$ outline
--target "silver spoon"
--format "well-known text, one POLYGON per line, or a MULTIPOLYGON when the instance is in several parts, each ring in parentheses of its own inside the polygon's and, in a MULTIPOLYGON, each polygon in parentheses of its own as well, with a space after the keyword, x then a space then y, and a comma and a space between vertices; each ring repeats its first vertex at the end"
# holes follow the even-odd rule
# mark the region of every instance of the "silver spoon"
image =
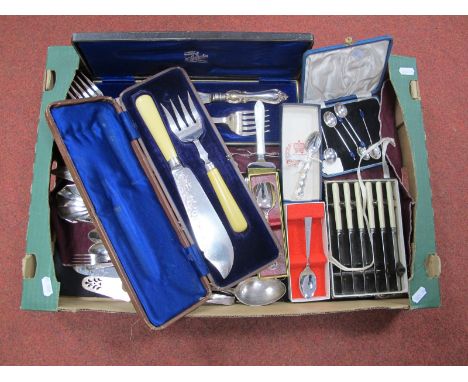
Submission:
POLYGON ((337 160, 338 156, 336 152, 333 148, 329 148, 325 133, 323 132, 322 132, 326 147, 323 153, 323 158, 326 163, 330 165, 332 165, 337 160))
POLYGON ((296 197, 303 198, 304 194, 304 190, 307 178, 314 154, 318 151, 321 145, 321 135, 319 131, 314 131, 308 138, 305 143, 305 150, 307 155, 305 160, 299 173, 299 177, 296 189, 296 197))
MULTIPOLYGON (((359 113, 363 121, 367 134, 369 139, 370 145, 373 145, 373 142, 366 123, 364 113, 362 109, 359 109, 359 113)), ((375 147, 370 153, 370 155, 372 158, 377 160, 381 158, 381 151, 379 147, 375 147)))
POLYGON ((347 107, 341 103, 337 103, 334 107, 334 111, 339 118, 338 119, 352 139, 355 144, 357 148, 358 154, 365 160, 370 160, 370 154, 364 154, 366 148, 365 144, 357 133, 354 128, 350 122, 347 118, 348 112, 347 107), (358 140, 359 146, 346 128, 342 120, 344 119, 347 123, 358 140))
POLYGON ((304 269, 301 273, 299 279, 300 290, 305 299, 309 299, 313 296, 316 290, 317 286, 317 282, 315 273, 311 269, 309 264, 310 252, 310 244, 312 225, 312 217, 306 217, 305 220, 306 247, 306 257, 307 261, 306 265, 304 269))
POLYGON ((233 294, 237 299, 237 300, 243 304, 251 306, 260 306, 272 304, 282 298, 286 292, 286 287, 280 280, 271 278, 272 279, 264 279, 256 277, 252 277, 245 280, 238 284, 234 289, 230 288, 222 289, 222 292, 233 294))
POLYGON ((268 221, 268 216, 270 212, 275 206, 277 201, 276 192, 275 186, 270 182, 262 182, 255 185, 253 190, 257 204, 264 214, 267 221, 268 221))
POLYGON ((346 148, 349 154, 353 160, 356 160, 356 157, 353 151, 349 148, 341 134, 336 127, 337 123, 337 118, 332 112, 328 111, 324 113, 323 118, 324 121, 327 126, 335 130, 346 148))

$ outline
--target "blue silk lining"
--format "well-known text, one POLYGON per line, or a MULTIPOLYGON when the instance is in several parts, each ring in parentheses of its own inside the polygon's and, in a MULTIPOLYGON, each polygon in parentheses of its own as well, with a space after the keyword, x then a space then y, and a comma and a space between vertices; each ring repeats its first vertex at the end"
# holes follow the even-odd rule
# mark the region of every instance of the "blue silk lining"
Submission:
MULTIPOLYGON (((215 283, 221 287, 233 284, 250 274, 256 273, 262 268, 275 260, 278 256, 278 247, 266 226, 242 180, 234 169, 232 161, 227 158, 226 153, 208 119, 199 105, 184 71, 178 67, 152 78, 122 93, 121 99, 137 128, 168 190, 188 227, 191 227, 180 198, 168 164, 159 149, 135 107, 135 99, 142 94, 148 94, 152 96, 158 106, 161 102, 170 109, 170 98, 178 106, 177 94, 187 104, 187 92, 189 92, 203 119, 204 132, 200 139, 201 143, 207 151, 211 160, 218 169, 241 209, 248 223, 247 231, 235 234, 231 229, 206 173, 205 167, 194 144, 180 142, 168 128, 168 132, 181 162, 185 166, 191 168, 215 209, 230 237, 234 248, 235 258, 233 268, 226 279, 222 279, 221 275, 208 263, 211 275, 215 283)), ((163 111, 159 108, 162 117, 168 127, 163 111)))
POLYGON ((201 253, 195 248, 183 248, 136 156, 131 146, 130 142, 135 133, 128 131, 122 118, 110 102, 90 100, 84 103, 58 106, 51 108, 51 114, 86 191, 134 290, 150 322, 156 326, 160 326, 200 301, 208 293, 200 278, 207 273, 199 259, 201 253))

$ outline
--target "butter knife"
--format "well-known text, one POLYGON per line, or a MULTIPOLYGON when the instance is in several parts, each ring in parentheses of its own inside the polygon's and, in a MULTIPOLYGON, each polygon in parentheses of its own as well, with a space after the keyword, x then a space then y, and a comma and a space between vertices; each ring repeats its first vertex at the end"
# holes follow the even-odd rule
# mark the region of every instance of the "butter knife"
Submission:
POLYGON ((231 90, 224 93, 198 93, 203 103, 220 102, 226 102, 234 104, 244 103, 249 102, 261 101, 268 104, 278 104, 287 100, 288 96, 283 92, 277 89, 273 89, 269 90, 256 92, 251 92, 235 90, 231 90))
POLYGON ((122 285, 120 278, 108 277, 104 277, 88 276, 82 279, 82 286, 85 290, 108 297, 118 300, 126 301, 127 302, 131 300, 127 292, 124 291, 122 285))
POLYGON ((205 258, 216 268, 223 278, 227 277, 232 268, 234 260, 234 251, 232 243, 224 226, 202 187, 191 170, 180 163, 177 154, 156 106, 151 96, 146 94, 139 96, 136 100, 136 107, 142 118, 163 155, 168 162, 179 194, 189 219, 195 239, 205 258))

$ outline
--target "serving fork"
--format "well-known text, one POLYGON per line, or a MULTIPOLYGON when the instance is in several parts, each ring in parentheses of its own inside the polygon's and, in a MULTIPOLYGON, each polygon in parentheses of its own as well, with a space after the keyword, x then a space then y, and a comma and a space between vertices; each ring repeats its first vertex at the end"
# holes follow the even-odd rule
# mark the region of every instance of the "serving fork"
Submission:
MULTIPOLYGON (((233 112, 226 116, 220 117, 212 117, 213 122, 216 124, 224 124, 228 125, 229 129, 239 136, 252 136, 256 134, 255 127, 255 115, 253 110, 242 110, 233 112)), ((266 123, 265 127, 268 128, 269 124, 268 125, 269 120, 267 119, 265 121, 266 123)), ((268 114, 265 116, 268 117, 268 114)))
POLYGON ((198 151, 200 157, 204 162, 208 177, 232 229, 237 233, 245 231, 247 227, 247 223, 238 205, 227 186, 219 171, 210 159, 207 152, 200 142, 200 138, 204 131, 202 119, 192 100, 189 92, 187 99, 189 111, 182 100, 180 96, 177 97, 182 111, 183 117, 182 117, 171 98, 170 102, 175 120, 167 108, 161 104, 163 110, 171 130, 178 139, 183 142, 194 143, 198 151))
POLYGON ((75 77, 67 94, 70 98, 75 99, 88 98, 100 96, 105 96, 102 92, 89 78, 82 73, 78 73, 75 77))

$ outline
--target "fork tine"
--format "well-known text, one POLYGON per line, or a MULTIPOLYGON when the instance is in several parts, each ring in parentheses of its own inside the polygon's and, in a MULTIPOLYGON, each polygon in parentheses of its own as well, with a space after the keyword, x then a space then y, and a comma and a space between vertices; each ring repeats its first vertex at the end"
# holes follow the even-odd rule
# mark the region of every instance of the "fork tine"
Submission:
POLYGON ((75 79, 73 83, 75 85, 82 97, 79 98, 87 98, 91 97, 85 89, 81 87, 81 86, 75 79))
POLYGON ((192 100, 189 92, 187 92, 188 94, 188 99, 189 107, 190 109, 195 122, 202 120, 192 100))
POLYGON ((89 87, 94 91, 96 95, 101 96, 103 96, 104 95, 100 89, 95 85, 93 81, 92 81, 86 76, 82 73, 81 74, 82 82, 86 83, 88 87, 89 87))
POLYGON ((179 130, 179 129, 175 121, 170 113, 163 104, 160 104, 162 108, 169 123, 169 126, 172 132, 176 134, 179 130))
POLYGON ((94 97, 97 96, 97 95, 91 87, 82 79, 78 76, 77 77, 76 81, 79 81, 81 84, 85 89, 86 95, 87 93, 90 97, 94 97))
POLYGON ((187 127, 187 123, 184 120, 179 113, 172 100, 170 100, 171 105, 178 124, 178 127, 182 130, 186 128, 187 127))
POLYGON ((188 111, 179 95, 178 94, 178 99, 182 109, 183 115, 184 113, 184 118, 188 125, 191 121, 188 120, 190 119, 194 122, 196 122, 192 116, 188 111))
POLYGON ((67 94, 71 97, 71 98, 76 99, 82 98, 81 94, 74 89, 72 84, 67 94))

